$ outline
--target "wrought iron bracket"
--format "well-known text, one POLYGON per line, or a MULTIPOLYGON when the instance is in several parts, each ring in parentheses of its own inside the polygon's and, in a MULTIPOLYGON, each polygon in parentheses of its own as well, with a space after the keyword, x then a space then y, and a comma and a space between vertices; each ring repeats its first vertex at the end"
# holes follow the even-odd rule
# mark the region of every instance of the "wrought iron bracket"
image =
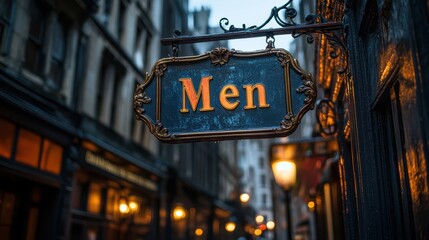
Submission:
MULTIPOLYGON (((347 33, 348 25, 344 19, 342 22, 330 22, 325 18, 319 14, 310 14, 306 15, 303 22, 298 23, 295 19, 297 16, 297 10, 291 6, 292 0, 288 0, 283 6, 272 8, 270 15, 265 22, 258 26, 255 25, 248 27, 243 23, 241 28, 234 25, 229 25, 230 21, 226 17, 219 19, 219 26, 225 32, 220 34, 212 34, 196 36, 182 36, 180 31, 176 30, 171 38, 164 38, 160 40, 163 45, 171 45, 173 48, 173 56, 177 56, 179 44, 189 44, 203 42, 210 42, 224 40, 238 39, 260 37, 271 37, 273 40, 275 35, 280 35, 289 34, 295 38, 306 36, 307 43, 312 44, 314 40, 313 34, 322 34, 326 37, 331 47, 330 58, 336 58, 343 53, 345 62, 338 72, 339 74, 346 73, 348 66, 348 51, 345 39, 347 33), (262 29, 273 20, 281 27, 279 28, 262 29)), ((269 45, 268 47, 273 47, 269 45)))

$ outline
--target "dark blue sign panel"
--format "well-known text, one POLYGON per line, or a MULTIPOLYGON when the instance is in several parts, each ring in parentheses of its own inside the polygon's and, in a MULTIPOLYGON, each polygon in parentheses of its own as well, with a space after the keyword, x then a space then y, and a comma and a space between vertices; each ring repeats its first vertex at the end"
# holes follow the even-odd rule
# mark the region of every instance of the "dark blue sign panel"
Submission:
POLYGON ((282 49, 271 49, 254 52, 242 52, 230 50, 223 48, 218 48, 203 55, 187 57, 175 57, 162 59, 157 62, 142 84, 137 86, 134 98, 134 107, 138 118, 146 123, 153 134, 161 141, 173 142, 213 141, 231 139, 279 137, 290 135, 297 127, 302 117, 308 110, 313 108, 316 98, 316 89, 310 74, 303 71, 290 53, 282 49))

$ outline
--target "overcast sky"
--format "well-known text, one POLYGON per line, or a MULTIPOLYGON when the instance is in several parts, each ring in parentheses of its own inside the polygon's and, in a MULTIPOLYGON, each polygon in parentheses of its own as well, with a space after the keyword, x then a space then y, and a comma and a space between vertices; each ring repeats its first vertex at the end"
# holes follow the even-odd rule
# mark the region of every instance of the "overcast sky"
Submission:
MULTIPOLYGON (((219 20, 224 17, 228 18, 231 23, 227 26, 233 25, 236 27, 242 27, 243 23, 247 27, 255 25, 260 26, 269 16, 273 7, 279 7, 285 4, 286 1, 272 0, 210 0, 189 0, 189 4, 190 12, 200 8, 203 6, 210 7, 211 11, 210 20, 210 25, 213 27, 219 25, 219 20)), ((263 49, 266 47, 265 37, 260 38, 233 40, 229 42, 229 47, 238 50, 249 51, 263 49)), ((291 38, 289 35, 275 36, 275 47, 288 49, 291 38)), ((273 19, 264 29, 280 27, 273 19)))

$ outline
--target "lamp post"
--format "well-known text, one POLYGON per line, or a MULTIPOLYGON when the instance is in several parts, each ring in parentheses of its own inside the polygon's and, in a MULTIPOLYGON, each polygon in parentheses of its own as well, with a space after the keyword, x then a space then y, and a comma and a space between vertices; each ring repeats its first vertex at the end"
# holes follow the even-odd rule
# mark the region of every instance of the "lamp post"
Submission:
POLYGON ((286 219, 288 231, 287 232, 288 240, 292 240, 292 224, 290 210, 290 192, 291 188, 295 185, 296 179, 296 166, 294 162, 290 160, 286 159, 272 159, 271 165, 273 173, 276 183, 282 187, 284 191, 285 195, 286 215, 286 219))

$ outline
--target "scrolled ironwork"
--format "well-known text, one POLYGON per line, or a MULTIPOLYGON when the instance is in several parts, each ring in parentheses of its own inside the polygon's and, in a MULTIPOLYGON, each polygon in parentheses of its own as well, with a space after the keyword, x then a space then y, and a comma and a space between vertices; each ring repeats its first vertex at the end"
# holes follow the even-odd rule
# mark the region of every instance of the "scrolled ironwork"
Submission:
POLYGON ((283 130, 290 130, 294 128, 296 128, 297 124, 297 120, 293 113, 289 113, 285 115, 283 120, 281 121, 280 125, 280 129, 283 130))
POLYGON ((253 25, 249 27, 246 27, 246 24, 242 24, 242 27, 236 27, 233 25, 229 26, 230 23, 228 18, 224 17, 219 20, 219 26, 225 33, 243 31, 252 31, 259 30, 266 26, 273 18, 277 23, 280 27, 286 27, 295 26, 303 24, 313 24, 317 22, 327 22, 321 15, 317 14, 308 14, 305 18, 305 23, 298 23, 294 20, 297 15, 297 10, 290 6, 293 0, 289 0, 283 5, 279 7, 273 7, 269 16, 265 22, 258 26, 257 25, 253 25), (285 20, 282 19, 280 12, 285 10, 284 17, 285 20))
POLYGON ((143 84, 139 84, 136 88, 135 93, 133 100, 134 108, 136 112, 136 117, 138 120, 142 120, 144 115, 145 111, 143 107, 143 104, 147 104, 151 102, 151 98, 147 96, 145 91, 144 90, 144 86, 143 84))
POLYGON ((318 123, 320 127, 321 134, 325 136, 331 136, 336 134, 338 129, 337 124, 337 113, 335 107, 335 105, 331 100, 327 99, 321 99, 317 101, 316 114, 316 118, 318 123))

